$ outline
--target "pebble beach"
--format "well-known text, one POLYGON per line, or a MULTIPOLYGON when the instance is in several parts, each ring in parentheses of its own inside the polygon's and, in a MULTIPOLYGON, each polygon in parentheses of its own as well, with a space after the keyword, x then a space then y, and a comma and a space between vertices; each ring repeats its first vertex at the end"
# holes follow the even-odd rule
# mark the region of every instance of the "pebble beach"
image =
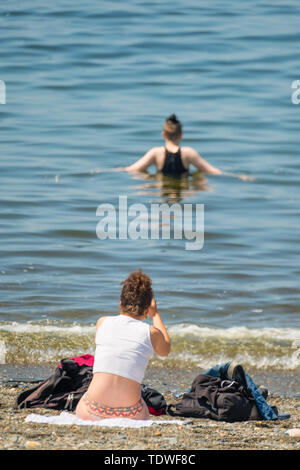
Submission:
MULTIPOLYGON (((136 429, 130 428, 100 428, 95 426, 57 425, 41 423, 25 422, 26 416, 32 413, 49 416, 62 413, 58 410, 38 409, 14 409, 14 403, 19 393, 25 389, 34 385, 26 383, 3 383, 0 387, 0 449, 5 450, 103 450, 128 451, 143 450, 159 451, 176 450, 180 451, 189 450, 199 451, 204 450, 280 450, 291 451, 300 449, 300 439, 299 435, 300 421, 300 407, 299 398, 295 389, 299 379, 298 374, 290 375, 291 393, 284 394, 272 391, 272 387, 277 390, 284 377, 274 374, 272 383, 268 383, 269 391, 268 402, 271 406, 275 405, 280 412, 290 412, 290 419, 271 421, 252 421, 229 423, 204 419, 186 418, 179 418, 182 424, 159 424, 161 420, 175 420, 172 416, 164 415, 157 417, 151 416, 159 425, 136 429)), ((195 371, 175 371, 164 370, 159 374, 160 378, 155 378, 154 372, 150 371, 146 377, 153 388, 162 391, 168 404, 177 402, 173 394, 175 385, 178 392, 188 389, 195 371)))

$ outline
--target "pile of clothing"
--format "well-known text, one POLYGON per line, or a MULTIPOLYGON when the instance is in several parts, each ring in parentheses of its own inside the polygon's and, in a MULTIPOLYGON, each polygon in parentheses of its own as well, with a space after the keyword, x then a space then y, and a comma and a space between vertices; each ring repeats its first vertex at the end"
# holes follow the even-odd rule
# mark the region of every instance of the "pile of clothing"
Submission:
MULTIPOLYGON (((142 383, 141 388, 141 393, 151 415, 159 416, 164 415, 210 419, 227 422, 269 419, 278 419, 278 410, 274 407, 270 407, 266 401, 267 393, 266 389, 258 388, 246 373, 241 365, 233 363, 227 363, 216 366, 202 374, 197 375, 193 382, 190 390, 182 395, 181 399, 177 403, 167 405, 165 398, 160 392, 142 383)), ((94 356, 88 354, 71 358, 62 359, 51 376, 34 387, 20 393, 15 402, 15 408, 44 408, 69 411, 74 411, 81 397, 87 390, 92 379, 93 371, 94 356)))
MULTIPOLYGON (((44 408, 70 411, 74 411, 79 401, 88 388, 93 376, 93 372, 94 356, 88 354, 80 356, 62 359, 51 376, 34 387, 20 393, 15 402, 14 409, 28 408, 44 408)), ((142 397, 146 403, 150 414, 157 416, 166 413, 167 404, 162 394, 146 385, 142 384, 142 397)))

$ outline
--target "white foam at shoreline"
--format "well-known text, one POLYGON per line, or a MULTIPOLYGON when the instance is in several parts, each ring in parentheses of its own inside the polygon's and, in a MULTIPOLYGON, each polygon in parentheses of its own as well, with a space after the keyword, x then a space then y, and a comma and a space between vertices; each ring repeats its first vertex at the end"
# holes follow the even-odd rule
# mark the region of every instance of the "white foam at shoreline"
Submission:
POLYGON ((193 324, 183 324, 173 325, 168 328, 169 334, 176 336, 187 336, 192 335, 201 338, 216 337, 214 336, 231 339, 247 339, 254 338, 256 339, 262 337, 271 339, 292 340, 295 342, 295 346, 300 346, 300 328, 276 328, 272 327, 254 328, 250 328, 243 326, 237 326, 221 329, 222 328, 203 327, 193 324))
MULTIPOLYGON (((245 326, 236 326, 227 328, 205 327, 194 324, 181 323, 167 326, 173 343, 172 353, 163 360, 181 363, 193 364, 197 367, 207 369, 213 364, 232 361, 238 361, 250 367, 262 369, 295 370, 300 367, 300 329, 267 327, 261 328, 249 328, 245 326)), ((94 354, 94 344, 95 324, 89 325, 54 321, 20 323, 16 322, 1 322, 0 327, 0 363, 11 362, 16 356, 20 363, 37 363, 52 362, 58 361, 63 357, 71 357, 83 354, 94 354)), ((153 357, 155 361, 160 358, 153 357)))
POLYGON ((46 333, 67 334, 75 334, 80 335, 84 334, 87 335, 95 333, 95 325, 84 325, 74 324, 68 325, 60 324, 56 325, 50 324, 43 324, 28 322, 24 323, 13 322, 7 323, 0 324, 0 331, 5 331, 13 333, 30 333, 28 334, 37 333, 46 333))
POLYGON ((210 369, 215 364, 219 364, 233 361, 245 365, 248 367, 263 370, 273 369, 280 370, 288 370, 292 371, 298 369, 300 366, 300 350, 295 350, 289 355, 284 355, 279 357, 270 354, 258 355, 252 355, 246 352, 238 354, 233 357, 224 353, 220 353, 204 355, 187 353, 176 353, 176 359, 187 363, 187 364, 195 366, 202 369, 210 369))
MULTIPOLYGON (((300 346, 300 328, 277 328, 273 327, 251 328, 244 326, 235 326, 227 328, 208 327, 204 327, 194 324, 190 324, 180 323, 182 324, 167 325, 168 331, 170 335, 179 336, 194 336, 207 338, 216 336, 230 339, 257 338, 261 337, 275 339, 294 341, 294 346, 300 346)), ((66 334, 89 335, 95 333, 95 324, 89 325, 81 325, 77 323, 70 324, 56 323, 58 324, 48 323, 40 323, 28 322, 24 323, 12 322, 5 322, 0 325, 0 331, 6 331, 12 333, 48 333, 66 334)))

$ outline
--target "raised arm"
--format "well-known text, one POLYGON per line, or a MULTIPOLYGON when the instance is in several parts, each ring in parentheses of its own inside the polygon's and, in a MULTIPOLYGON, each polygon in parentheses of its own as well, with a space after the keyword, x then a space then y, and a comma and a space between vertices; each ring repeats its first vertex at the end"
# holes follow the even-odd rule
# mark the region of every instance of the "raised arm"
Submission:
POLYGON ((163 357, 169 355, 171 348, 171 342, 166 328, 157 310, 155 299, 153 297, 148 313, 151 318, 152 318, 153 324, 151 328, 151 339, 152 345, 154 350, 158 355, 163 357))
POLYGON ((155 148, 152 148, 141 158, 131 165, 127 167, 124 168, 125 171, 132 172, 141 172, 145 171, 148 167, 155 163, 155 148))

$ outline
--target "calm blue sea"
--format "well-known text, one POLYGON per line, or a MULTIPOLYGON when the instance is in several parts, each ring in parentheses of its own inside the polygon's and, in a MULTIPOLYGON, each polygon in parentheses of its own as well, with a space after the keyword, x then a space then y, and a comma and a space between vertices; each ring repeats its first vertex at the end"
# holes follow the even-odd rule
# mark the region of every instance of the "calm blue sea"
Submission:
POLYGON ((269 369, 300 369, 300 273, 299 254, 300 214, 299 180, 300 106, 292 102, 292 83, 299 79, 300 4, 295 0, 261 2, 180 0, 78 1, 6 1, 0 7, 0 78, 6 86, 6 103, 0 105, 0 363, 45 363, 72 354, 93 352, 94 324, 100 314, 117 314, 121 283, 133 269, 141 268, 151 276, 159 309, 170 330, 174 346, 170 361, 177 365, 194 363, 205 367, 217 361, 236 359, 250 366, 269 369), (201 250, 187 251, 184 239, 100 239, 96 235, 98 206, 106 202, 117 207, 119 195, 128 196, 128 204, 174 203, 204 204, 204 245, 201 250), (154 168, 145 176, 133 176, 117 169, 132 163, 153 146, 162 145, 161 131, 164 119, 174 112, 183 123, 183 145, 193 146, 208 161, 226 172, 252 176, 254 181, 243 181, 232 176, 190 176, 181 182, 157 179, 154 168))

